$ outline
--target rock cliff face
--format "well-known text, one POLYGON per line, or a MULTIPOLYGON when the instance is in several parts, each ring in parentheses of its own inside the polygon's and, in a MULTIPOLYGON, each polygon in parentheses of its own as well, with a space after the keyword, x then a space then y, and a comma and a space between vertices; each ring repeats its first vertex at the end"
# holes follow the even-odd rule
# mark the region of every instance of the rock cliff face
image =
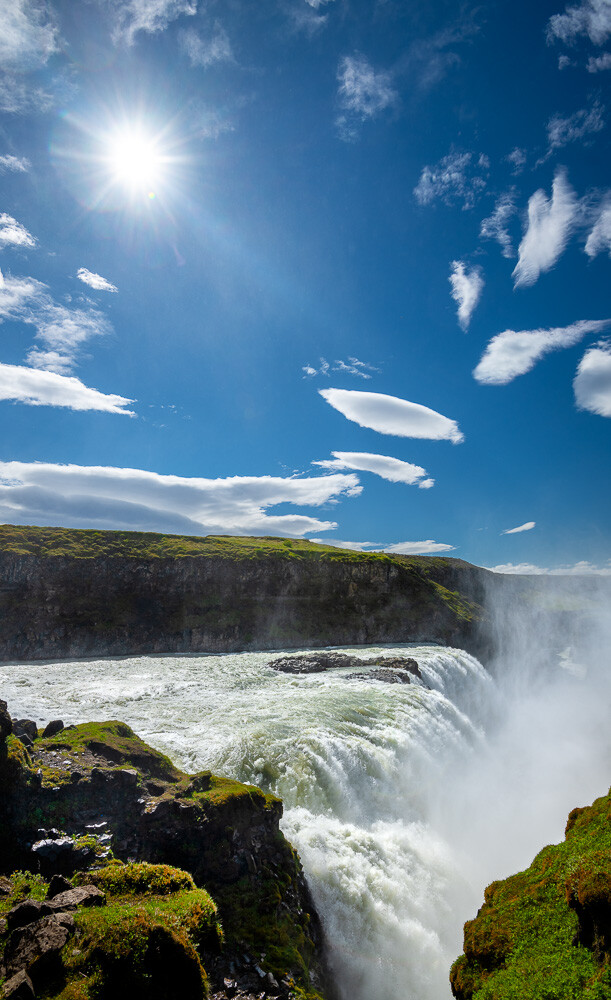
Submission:
POLYGON ((418 641, 435 641, 480 652, 487 644, 485 613, 481 606, 487 572, 457 560, 354 553, 310 543, 278 539, 185 539, 130 533, 3 527, 0 531, 0 659, 32 660, 170 652, 219 652, 312 646, 418 641))

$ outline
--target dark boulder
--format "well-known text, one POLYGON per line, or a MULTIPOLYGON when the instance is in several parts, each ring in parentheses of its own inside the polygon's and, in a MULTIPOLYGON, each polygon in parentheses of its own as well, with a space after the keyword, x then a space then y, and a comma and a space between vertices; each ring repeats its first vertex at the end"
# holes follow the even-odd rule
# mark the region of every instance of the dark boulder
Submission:
POLYGON ((52 737, 63 731, 64 727, 63 721, 59 720, 51 720, 47 725, 43 731, 42 738, 47 738, 52 737))
POLYGON ((69 913, 59 913, 46 916, 23 927, 17 928, 12 932, 7 943, 4 956, 7 978, 23 970, 31 977, 35 987, 39 987, 61 973, 61 952, 74 930, 74 919, 69 913))
POLYGON ((87 907, 103 905, 106 901, 105 893, 93 885, 90 884, 70 889, 60 893, 54 897, 51 905, 56 909, 75 909, 80 906, 87 907))
POLYGON ((4 742, 11 733, 13 729, 13 725, 12 720, 7 708, 7 703, 0 699, 0 744, 4 742))
POLYGON ((60 894, 71 890, 73 887, 72 883, 64 876, 59 874, 55 874, 51 878, 47 892, 46 899, 51 899, 60 894))
POLYGON ((33 985, 31 980, 25 971, 21 970, 4 983, 3 992, 3 1000, 35 1000, 35 994, 33 985))
POLYGON ((53 913, 54 909, 50 902, 31 899, 27 899, 15 905, 6 915, 7 925, 9 931, 25 926, 53 913))
POLYGON ((32 744, 38 737, 38 728, 35 721, 27 719, 21 719, 17 720, 13 720, 13 732, 21 741, 25 736, 32 744))

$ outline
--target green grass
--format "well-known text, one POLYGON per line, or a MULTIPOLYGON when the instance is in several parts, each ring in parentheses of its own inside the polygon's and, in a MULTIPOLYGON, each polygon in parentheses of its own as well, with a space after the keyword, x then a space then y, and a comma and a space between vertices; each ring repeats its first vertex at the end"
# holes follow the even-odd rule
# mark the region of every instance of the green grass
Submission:
MULTIPOLYGON (((88 750, 106 759, 109 763, 132 767, 146 774, 167 781, 176 781, 183 777, 183 773, 172 764, 168 757, 154 750, 136 735, 127 724, 115 721, 96 723, 86 723, 62 731, 55 736, 37 740, 35 746, 37 750, 60 750, 68 757, 84 750, 88 750)), ((69 772, 65 773, 69 781, 69 772)))
POLYGON ((579 924, 574 904, 601 909, 611 917, 611 795, 606 795, 585 809, 574 810, 569 818, 565 842, 543 848, 527 870, 488 887, 485 893, 485 903, 475 919, 466 923, 464 931, 464 953, 452 967, 451 980, 455 996, 467 1000, 611 1000, 611 961, 604 941, 593 948, 575 942, 579 924))

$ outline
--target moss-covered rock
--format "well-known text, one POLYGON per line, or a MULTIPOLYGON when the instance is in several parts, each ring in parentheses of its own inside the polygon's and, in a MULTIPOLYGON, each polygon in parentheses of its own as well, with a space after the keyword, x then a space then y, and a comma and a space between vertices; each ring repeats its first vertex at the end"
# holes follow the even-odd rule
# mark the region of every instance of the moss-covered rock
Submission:
POLYGON ((573 810, 569 817, 564 843, 543 848, 528 869, 503 881, 493 883, 485 890, 485 902, 475 919, 467 922, 464 929, 464 953, 453 965, 450 976, 454 996, 461 1000, 611 1000, 611 793, 594 801, 592 806, 573 810))

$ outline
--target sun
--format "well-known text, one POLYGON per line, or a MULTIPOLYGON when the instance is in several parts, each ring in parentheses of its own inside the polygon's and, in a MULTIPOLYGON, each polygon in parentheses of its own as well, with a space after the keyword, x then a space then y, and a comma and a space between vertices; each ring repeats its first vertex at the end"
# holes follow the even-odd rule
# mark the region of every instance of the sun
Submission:
POLYGON ((154 191, 163 180, 167 158, 158 140, 141 129, 126 127, 111 135, 108 140, 107 162, 113 181, 132 191, 143 190, 154 191))

